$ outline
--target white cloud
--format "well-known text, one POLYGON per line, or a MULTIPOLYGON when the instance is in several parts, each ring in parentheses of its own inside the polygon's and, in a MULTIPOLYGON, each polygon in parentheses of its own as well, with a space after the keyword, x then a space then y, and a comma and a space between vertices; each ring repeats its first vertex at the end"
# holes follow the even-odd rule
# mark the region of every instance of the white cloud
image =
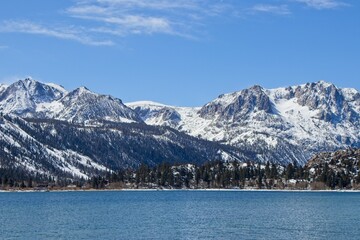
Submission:
POLYGON ((106 14, 107 10, 108 9, 101 7, 92 5, 86 6, 86 5, 84 6, 74 6, 67 9, 67 12, 73 14, 106 14))
POLYGON ((221 0, 210 1, 204 0, 96 0, 76 0, 74 4, 66 9, 60 10, 60 12, 64 18, 61 25, 50 23, 42 24, 32 20, 9 20, 0 22, 0 32, 33 34, 53 37, 55 38, 75 41, 86 45, 101 46, 107 46, 114 45, 117 40, 113 36, 121 37, 125 37, 129 35, 140 35, 163 34, 198 40, 197 35, 205 25, 204 23, 206 18, 215 17, 224 15, 223 13, 232 11, 232 6, 226 4, 221 0), (76 21, 75 25, 63 25, 69 22, 74 23, 72 18, 76 18, 83 21, 76 21))
POLYGON ((288 7, 287 5, 275 5, 261 4, 257 4, 251 8, 251 11, 255 12, 272 13, 272 14, 285 15, 291 14, 291 12, 288 7))
POLYGON ((86 2, 90 3, 92 3, 91 2, 116 7, 126 8, 129 9, 137 8, 152 9, 159 10, 180 9, 199 9, 200 5, 204 1, 196 0, 176 0, 178 1, 172 0, 95 0, 91 1, 91 0, 86 2))
POLYGON ((0 45, 0 50, 3 49, 7 49, 9 47, 5 45, 0 45))
POLYGON ((349 5, 345 3, 340 1, 334 0, 294 0, 297 2, 305 4, 309 7, 314 8, 319 10, 324 9, 333 9, 344 6, 348 6, 349 5))
POLYGON ((9 21, 3 21, 0 26, 0 32, 24 33, 42 35, 49 36, 61 39, 71 40, 79 42, 83 44, 96 46, 113 45, 113 42, 109 40, 99 41, 95 40, 88 36, 79 28, 74 27, 70 28, 60 28, 48 27, 29 21, 17 21, 11 20, 9 21))
MULTIPOLYGON (((154 33, 171 33, 172 29, 171 24, 168 20, 164 18, 152 17, 145 17, 137 15, 126 15, 121 17, 107 16, 78 16, 79 18, 96 21, 112 25, 117 31, 113 30, 113 32, 109 31, 108 33, 112 33, 115 35, 125 35, 131 33, 145 33, 149 34, 154 33)), ((99 29, 104 29, 103 27, 99 29)))

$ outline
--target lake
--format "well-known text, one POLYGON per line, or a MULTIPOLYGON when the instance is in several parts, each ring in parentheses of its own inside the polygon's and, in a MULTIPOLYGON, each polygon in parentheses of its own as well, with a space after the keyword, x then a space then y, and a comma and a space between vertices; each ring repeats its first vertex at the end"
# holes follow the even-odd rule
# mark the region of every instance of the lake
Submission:
POLYGON ((0 239, 161 239, 360 239, 360 193, 334 192, 283 192, 241 191, 113 191, 111 192, 56 192, 34 193, 0 193, 0 239))

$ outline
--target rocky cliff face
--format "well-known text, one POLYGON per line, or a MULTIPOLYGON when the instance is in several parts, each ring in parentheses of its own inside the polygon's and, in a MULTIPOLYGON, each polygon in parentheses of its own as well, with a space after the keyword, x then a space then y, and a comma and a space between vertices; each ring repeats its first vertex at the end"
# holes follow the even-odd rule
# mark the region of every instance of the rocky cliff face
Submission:
POLYGON ((307 106, 310 110, 314 111, 318 110, 316 117, 327 122, 331 122, 335 124, 344 121, 349 121, 357 124, 359 117, 359 113, 354 110, 351 106, 352 102, 359 103, 357 99, 351 99, 351 96, 345 96, 348 94, 332 84, 321 82, 317 83, 313 83, 307 84, 302 87, 298 86, 298 87, 289 89, 289 95, 297 99, 297 103, 301 106, 307 106))
POLYGON ((251 113, 255 112, 262 111, 269 114, 273 113, 273 109, 271 101, 268 95, 264 91, 262 87, 256 85, 250 88, 234 94, 230 95, 233 99, 227 105, 227 98, 230 96, 222 95, 216 100, 207 104, 199 110, 199 114, 201 117, 210 119, 215 117, 219 117, 219 119, 225 120, 241 121, 250 117, 251 113))

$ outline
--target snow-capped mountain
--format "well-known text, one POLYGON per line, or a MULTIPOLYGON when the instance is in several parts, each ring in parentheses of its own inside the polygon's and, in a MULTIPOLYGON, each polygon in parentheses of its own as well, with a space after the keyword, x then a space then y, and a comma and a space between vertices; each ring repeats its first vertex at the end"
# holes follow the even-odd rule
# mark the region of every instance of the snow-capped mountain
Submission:
POLYGON ((10 85, 11 86, 2 85, 0 89, 0 111, 4 113, 13 113, 25 117, 29 117, 34 115, 41 116, 42 113, 38 113, 38 106, 44 104, 48 104, 61 98, 67 93, 66 90, 59 86, 49 85, 43 84, 28 78, 27 79, 18 81, 10 85))
MULTIPOLYGON (((360 93, 355 89, 346 88, 342 89, 323 81, 285 88, 265 89, 257 85, 241 91, 222 95, 201 107, 177 107, 151 102, 139 102, 123 104, 121 100, 110 96, 97 94, 83 87, 68 92, 62 87, 55 84, 46 84, 30 79, 24 79, 9 85, 0 85, 0 112, 5 115, 12 114, 25 119, 51 120, 59 120, 91 127, 97 126, 102 127, 110 123, 136 123, 146 129, 144 122, 149 125, 170 127, 193 137, 223 144, 225 148, 231 146, 231 151, 220 149, 212 158, 217 154, 221 160, 258 161, 264 162, 268 161, 284 164, 295 161, 303 165, 313 154, 323 151, 331 151, 343 148, 360 146, 360 93)), ((156 138, 164 138, 168 141, 177 141, 182 138, 169 139, 161 135, 156 136, 155 126, 148 134, 154 133, 156 138)), ((130 161, 122 164, 130 165, 130 161)), ((177 131, 175 135, 181 134, 177 131)))
POLYGON ((28 78, 27 79, 18 81, 8 86, 2 85, 0 88, 0 111, 5 114, 15 114, 19 117, 57 119, 77 123, 87 123, 95 122, 99 120, 106 120, 118 122, 140 122, 142 121, 134 111, 123 104, 121 100, 107 95, 102 95, 94 93, 83 86, 68 93, 63 87, 52 83, 46 84, 28 78))
POLYGON ((136 111, 147 124, 171 126, 190 135, 213 141, 217 141, 237 147, 245 152, 252 152, 253 160, 285 163, 296 161, 303 164, 315 153, 349 147, 360 147, 360 93, 355 89, 340 89, 330 83, 320 81, 318 82, 284 88, 272 89, 265 89, 257 85, 241 91, 222 95, 200 108, 173 107, 151 102, 137 102, 126 104, 136 111))

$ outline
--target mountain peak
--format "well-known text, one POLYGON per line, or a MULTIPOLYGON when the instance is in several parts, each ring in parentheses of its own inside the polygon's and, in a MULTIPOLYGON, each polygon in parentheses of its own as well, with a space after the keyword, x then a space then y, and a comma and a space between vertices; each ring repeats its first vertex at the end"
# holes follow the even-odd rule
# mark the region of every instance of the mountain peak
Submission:
POLYGON ((261 91, 265 89, 261 86, 256 84, 256 85, 251 86, 249 89, 250 90, 261 91))
POLYGON ((26 78, 22 81, 27 82, 34 82, 35 80, 33 78, 29 77, 26 78))
POLYGON ((68 93, 70 94, 66 95, 72 98, 76 96, 77 97, 85 97, 85 98, 89 96, 90 98, 90 96, 97 97, 95 96, 100 96, 100 94, 95 93, 90 90, 86 87, 85 86, 81 86, 70 92, 68 93))
POLYGON ((19 80, 18 82, 22 84, 27 88, 31 88, 29 87, 34 86, 40 84, 44 84, 40 82, 35 80, 36 79, 30 78, 32 77, 28 77, 23 80, 19 80))
POLYGON ((333 89, 337 89, 337 88, 333 83, 322 80, 320 80, 316 82, 310 82, 303 85, 295 86, 295 87, 299 89, 302 88, 312 90, 310 91, 314 90, 318 91, 318 90, 322 91, 330 88, 333 89))
POLYGON ((315 83, 324 87, 326 87, 335 86, 335 85, 331 83, 324 80, 320 80, 317 82, 315 83))
POLYGON ((36 88, 38 86, 42 85, 43 86, 47 86, 47 85, 43 83, 33 79, 29 77, 28 77, 24 79, 21 79, 11 84, 10 85, 9 87, 18 87, 22 88, 26 90, 31 90, 29 89, 36 88))
POLYGON ((82 86, 78 88, 74 91, 78 91, 80 93, 78 94, 87 93, 92 93, 87 87, 83 86, 82 86))

